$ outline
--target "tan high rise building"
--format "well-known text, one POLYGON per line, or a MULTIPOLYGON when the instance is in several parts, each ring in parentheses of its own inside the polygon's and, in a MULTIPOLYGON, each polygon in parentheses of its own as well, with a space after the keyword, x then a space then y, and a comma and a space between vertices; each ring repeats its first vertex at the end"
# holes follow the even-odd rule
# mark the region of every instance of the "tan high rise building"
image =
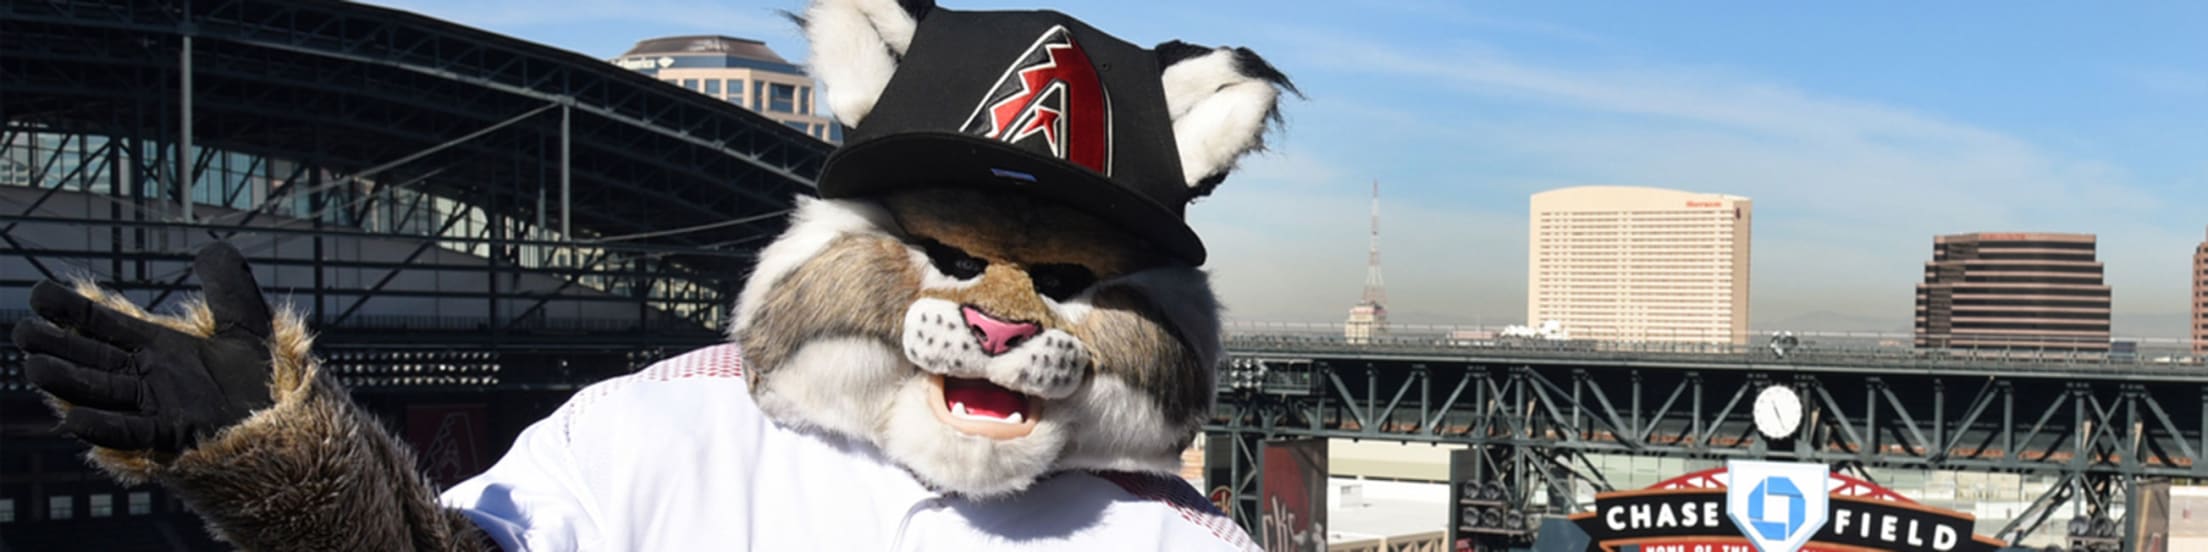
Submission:
POLYGON ((1575 337, 1619 341, 1746 343, 1748 339, 1752 201, 1745 197, 1641 187, 1589 186, 1546 191, 1531 196, 1527 324, 1556 320, 1575 337))
POLYGON ((784 59, 760 41, 724 36, 703 35, 655 38, 644 40, 609 62, 706 95, 745 107, 807 134, 826 141, 840 141, 840 132, 832 121, 816 113, 814 103, 814 81, 797 66, 784 59))
POLYGON ((2054 350, 2106 351, 2110 346, 2111 289, 2103 281, 2103 264, 2095 259, 2096 238, 2089 234, 2043 233, 1973 233, 1935 237, 1934 259, 1926 263, 1924 281, 1917 286, 1915 344, 1920 347, 1961 349, 2054 350))
POLYGON ((2191 330, 2193 341, 2193 352, 2195 356, 2208 355, 2208 240, 2204 240, 2197 248, 2193 264, 2192 277, 2193 282, 2191 300, 2192 307, 2191 330))

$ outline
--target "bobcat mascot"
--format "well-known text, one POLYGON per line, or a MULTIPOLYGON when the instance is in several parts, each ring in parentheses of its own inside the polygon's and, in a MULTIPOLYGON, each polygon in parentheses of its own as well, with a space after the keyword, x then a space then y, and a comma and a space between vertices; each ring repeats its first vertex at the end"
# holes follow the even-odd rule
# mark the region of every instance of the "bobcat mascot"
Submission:
POLYGON ((767 550, 1048 549, 1178 550, 1251 548, 1250 539, 1177 478, 1178 458, 1207 416, 1221 350, 1217 303, 1200 266, 1206 250, 1182 218, 1186 204, 1216 188, 1240 156, 1258 148, 1288 80, 1248 50, 1169 43, 1143 50, 1057 12, 960 12, 910 0, 820 0, 799 16, 813 45, 813 70, 850 139, 822 168, 818 199, 800 198, 786 232, 763 251, 737 302, 729 340, 587 388, 520 435, 509 454, 486 472, 439 494, 417 472, 409 451, 355 406, 310 355, 310 336, 296 315, 267 307, 237 250, 216 243, 194 263, 205 293, 178 316, 154 316, 93 285, 40 284, 31 296, 36 317, 15 327, 30 379, 55 398, 61 429, 94 445, 90 460, 120 480, 168 485, 228 541, 249 549, 767 550))

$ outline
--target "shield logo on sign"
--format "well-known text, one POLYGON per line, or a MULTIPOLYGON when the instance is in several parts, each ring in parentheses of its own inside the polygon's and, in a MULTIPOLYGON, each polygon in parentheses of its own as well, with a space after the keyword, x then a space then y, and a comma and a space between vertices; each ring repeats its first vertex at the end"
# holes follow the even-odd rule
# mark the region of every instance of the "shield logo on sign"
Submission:
POLYGON ((1829 504, 1829 468, 1823 464, 1767 462, 1733 460, 1727 464, 1727 510, 1730 517, 1748 540, 1761 552, 1797 552, 1826 524, 1829 504))

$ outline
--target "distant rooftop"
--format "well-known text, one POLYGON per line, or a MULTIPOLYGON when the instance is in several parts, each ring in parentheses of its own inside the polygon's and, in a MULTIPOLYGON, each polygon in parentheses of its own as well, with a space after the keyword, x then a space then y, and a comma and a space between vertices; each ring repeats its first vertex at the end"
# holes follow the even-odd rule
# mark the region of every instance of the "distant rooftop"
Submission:
POLYGON ((1450 497, 1448 484, 1385 481, 1330 477, 1327 482, 1328 523, 1326 529, 1328 542, 1336 543, 1378 538, 1399 538, 1422 533, 1447 530, 1450 497))
POLYGON ((1640 197, 1685 197, 1690 196, 1743 201, 1750 199, 1745 196, 1719 193, 1697 192, 1646 186, 1614 185, 1584 185, 1546 190, 1533 195, 1537 196, 1584 197, 1610 197, 1622 195, 1640 197))
POLYGON ((721 35, 693 35, 655 38, 640 41, 620 57, 659 55, 723 55, 782 64, 790 63, 760 41, 721 35))
POLYGON ((2033 232, 1981 232, 1935 236, 1935 243, 1974 242, 2031 241, 2038 242, 2064 242, 2090 244, 2096 243, 2096 235, 2087 233, 2033 232))

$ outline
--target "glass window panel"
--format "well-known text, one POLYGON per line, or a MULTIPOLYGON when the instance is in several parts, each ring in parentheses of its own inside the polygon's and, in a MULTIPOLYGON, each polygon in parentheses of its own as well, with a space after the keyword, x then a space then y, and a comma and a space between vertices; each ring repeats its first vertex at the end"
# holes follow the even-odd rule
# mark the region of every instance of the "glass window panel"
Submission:
POLYGON ((769 86, 768 111, 783 113, 796 113, 796 86, 776 83, 769 86))

